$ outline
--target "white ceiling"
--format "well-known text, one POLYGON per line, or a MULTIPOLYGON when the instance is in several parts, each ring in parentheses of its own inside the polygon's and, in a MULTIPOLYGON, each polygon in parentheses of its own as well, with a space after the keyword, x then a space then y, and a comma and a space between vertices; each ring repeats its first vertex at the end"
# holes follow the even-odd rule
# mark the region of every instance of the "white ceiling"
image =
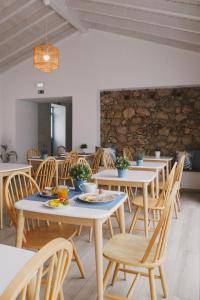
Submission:
POLYGON ((77 31, 84 33, 90 28, 119 34, 159 43, 193 51, 200 52, 200 0, 0 0, 0 72, 2 72, 31 56, 35 45, 46 41, 54 43, 72 34, 77 31))

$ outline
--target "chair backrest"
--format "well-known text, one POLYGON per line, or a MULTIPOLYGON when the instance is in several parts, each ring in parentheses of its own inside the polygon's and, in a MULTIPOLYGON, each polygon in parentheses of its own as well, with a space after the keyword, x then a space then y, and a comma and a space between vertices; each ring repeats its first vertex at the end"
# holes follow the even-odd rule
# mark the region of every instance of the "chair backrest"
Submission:
POLYGON ((109 169, 115 168, 115 164, 113 159, 110 153, 106 151, 104 151, 102 157, 104 168, 109 169))
POLYGON ((173 185, 175 174, 177 166, 177 162, 175 162, 172 169, 171 170, 169 175, 168 178, 165 183, 162 191, 160 195, 157 203, 156 206, 165 206, 165 202, 168 198, 168 197, 171 192, 173 185))
MULTIPOLYGON (((14 205, 16 201, 26 198, 28 196, 40 191, 40 190, 36 182, 31 176, 26 173, 18 171, 8 177, 6 181, 5 188, 5 200, 9 215, 12 222, 14 226, 17 226, 17 214, 14 205)), ((27 223, 25 226, 26 227, 27 223)))
POLYGON ((133 157, 131 151, 129 147, 125 147, 124 149, 123 147, 123 156, 127 158, 129 161, 133 161, 133 157))
POLYGON ((59 182, 62 182, 62 184, 66 184, 69 179, 71 180, 70 171, 71 167, 76 163, 76 159, 75 161, 74 158, 67 157, 63 162, 62 164, 59 178, 59 182))
POLYGON ((141 261, 143 263, 147 262, 154 263, 155 263, 162 259, 164 255, 169 232, 169 230, 172 218, 173 213, 175 196, 176 196, 178 189, 178 185, 177 181, 174 185, 172 190, 170 194, 165 197, 167 197, 166 204, 160 219, 151 238, 147 247, 144 255, 141 261))
POLYGON ((177 168, 175 174, 175 181, 178 181, 180 184, 181 182, 183 171, 184 165, 186 154, 183 154, 179 160, 178 165, 177 163, 177 168))
POLYGON ((92 167, 93 173, 97 173, 99 169, 100 165, 103 152, 103 149, 101 148, 99 148, 96 152, 94 156, 94 158, 92 163, 92 167))
POLYGON ((84 165, 88 167, 90 171, 90 175, 92 176, 92 170, 90 166, 90 165, 86 159, 81 157, 81 159, 80 157, 77 161, 77 165, 78 164, 84 165))
POLYGON ((73 249, 72 244, 68 241, 62 238, 58 238, 48 243, 31 258, 18 273, 11 282, 0 297, 1 300, 14 300, 21 299, 23 300, 28 299, 37 300, 42 299, 49 300, 53 300, 57 299, 62 292, 62 286, 68 271, 72 258, 73 249))
POLYGON ((27 152, 27 160, 30 159, 35 156, 40 156, 40 151, 37 149, 31 148, 33 149, 28 149, 27 152))
POLYGON ((60 146, 57 147, 56 152, 58 156, 65 154, 66 154, 66 147, 60 145, 60 146))
POLYGON ((55 175, 56 169, 56 159, 53 157, 49 157, 43 161, 38 168, 35 177, 35 179, 41 191, 46 187, 48 187, 52 186, 52 182, 55 175))

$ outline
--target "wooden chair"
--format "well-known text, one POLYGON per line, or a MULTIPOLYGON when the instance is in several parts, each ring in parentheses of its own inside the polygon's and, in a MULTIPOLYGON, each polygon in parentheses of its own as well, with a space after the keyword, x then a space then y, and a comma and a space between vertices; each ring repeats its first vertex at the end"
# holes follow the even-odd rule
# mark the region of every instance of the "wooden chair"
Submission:
POLYGON ((23 299, 21 300, 30 299, 35 300, 42 299, 55 300, 59 298, 64 300, 64 297, 62 287, 65 279, 68 272, 72 257, 73 249, 72 244, 68 241, 62 238, 58 238, 50 242, 46 245, 30 259, 12 280, 8 286, 0 297, 0 300, 12 300, 23 299))
MULTIPOLYGON (((171 191, 174 180, 175 171, 176 169, 177 163, 175 163, 173 167, 162 191, 158 199, 148 196, 149 218, 149 222, 153 221, 151 222, 154 224, 158 220, 160 216, 160 212, 165 208, 165 201, 167 197, 171 191), (151 218, 149 213, 153 213, 153 217, 151 218), (158 217, 156 219, 156 213, 158 213, 158 217)), ((140 216, 142 211, 143 210, 144 210, 143 196, 136 196, 133 200, 133 205, 134 205, 136 209, 134 214, 130 228, 129 233, 132 233, 134 229, 136 230, 135 226, 136 226, 137 221, 141 220, 145 220, 140 216)), ((141 229, 142 228, 138 229, 141 230, 141 229)))
POLYGON ((59 179, 59 184, 64 185, 70 184, 73 188, 74 187, 73 180, 71 176, 70 175, 70 170, 72 166, 76 163, 76 160, 72 159, 74 158, 69 158, 67 157, 62 164, 59 178, 58 181, 59 179))
POLYGON ((166 204, 161 217, 151 238, 148 239, 144 237, 130 234, 120 234, 116 235, 105 245, 103 253, 105 258, 109 261, 104 277, 104 289, 105 291, 112 269, 115 265, 115 269, 112 281, 112 285, 114 285, 119 271, 126 273, 135 275, 133 282, 128 292, 127 296, 120 296, 104 293, 104 299, 116 299, 120 300, 131 299, 138 281, 141 276, 147 277, 149 279, 150 293, 150 299, 155 300, 157 299, 155 283, 155 279, 160 279, 165 299, 168 295, 166 281, 164 276, 163 265, 164 257, 166 250, 166 245, 168 237, 173 211, 175 195, 176 195, 178 187, 176 182, 170 195, 166 195, 166 204), (158 268, 159 274, 155 276, 155 270, 158 268), (143 272, 145 268, 148 272, 143 272), (124 265, 121 269, 120 265, 124 265))
POLYGON ((38 149, 30 148, 32 149, 28 149, 27 152, 27 162, 28 160, 29 159, 30 159, 35 156, 40 156, 41 155, 39 150, 38 149))
POLYGON ((43 161, 38 168, 37 173, 36 171, 35 179, 41 191, 46 187, 48 187, 52 186, 52 182, 56 172, 56 159, 53 157, 49 157, 43 161))
MULTIPOLYGON (((30 163, 29 159, 34 158, 32 157, 37 156, 39 157, 41 155, 39 150, 37 149, 31 148, 33 149, 29 149, 27 152, 27 161, 29 165, 30 163)), ((32 161, 31 175, 34 177, 35 177, 37 170, 39 166, 39 163, 37 162, 32 163, 34 162, 32 161)))
POLYGON ((123 147, 123 156, 127 158, 129 161, 133 161, 133 157, 131 151, 129 147, 125 147, 124 149, 123 147))
POLYGON ((179 186, 179 188, 177 192, 176 198, 174 206, 175 214, 176 218, 178 218, 178 211, 179 213, 181 209, 180 202, 180 195, 181 183, 183 172, 184 165, 186 154, 183 154, 180 159, 177 165, 177 168, 175 174, 174 182, 178 182, 179 186))
POLYGON ((103 152, 103 150, 104 149, 100 148, 96 151, 92 164, 92 166, 91 166, 93 174, 98 173, 100 165, 103 152))
MULTIPOLYGON (((24 248, 37 250, 42 248, 46 244, 55 238, 62 237, 70 240, 73 245, 73 252, 74 258, 77 264, 82 277, 86 276, 85 275, 83 267, 72 239, 77 233, 77 227, 72 225, 65 224, 44 222, 40 222, 37 220, 30 219, 26 219, 24 229, 23 243, 22 246, 24 248)), ((40 189, 35 180, 29 175, 25 173, 21 172, 16 172, 7 178, 5 189, 5 200, 9 215, 13 225, 17 228, 17 213, 14 205, 16 201, 27 198, 29 196, 40 191, 40 189)))
POLYGON ((58 146, 56 150, 56 152, 58 156, 65 155, 66 153, 66 147, 62 146, 58 146))
POLYGON ((106 151, 104 151, 102 156, 103 164, 105 169, 110 169, 115 168, 115 164, 113 159, 110 153, 106 151))

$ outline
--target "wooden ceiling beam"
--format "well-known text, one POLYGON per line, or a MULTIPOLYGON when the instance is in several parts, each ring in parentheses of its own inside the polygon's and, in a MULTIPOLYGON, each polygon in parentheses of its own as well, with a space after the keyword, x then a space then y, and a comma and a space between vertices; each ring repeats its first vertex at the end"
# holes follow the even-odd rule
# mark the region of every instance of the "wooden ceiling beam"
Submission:
POLYGON ((113 27, 105 24, 89 23, 89 27, 90 25, 93 29, 105 32, 112 33, 119 35, 146 41, 177 48, 196 52, 200 54, 200 45, 193 44, 182 41, 178 41, 170 39, 165 38, 151 34, 147 34, 143 32, 139 32, 131 30, 113 27))
POLYGON ((85 0, 83 1, 79 0, 74 2, 73 7, 77 9, 82 12, 86 12, 105 15, 113 17, 118 17, 122 19, 128 19, 136 21, 141 22, 158 25, 192 32, 200 32, 200 21, 179 16, 175 17, 175 16, 168 15, 157 12, 141 10, 136 8, 136 9, 119 5, 105 4, 96 2, 89 0, 85 0))
POLYGON ((12 11, 13 12, 0 19, 0 25, 12 18, 17 14, 21 12, 28 7, 37 1, 38 0, 30 0, 28 1, 27 2, 27 3, 21 6, 20 6, 16 9, 12 11))
POLYGON ((50 6, 55 12, 61 16, 68 22, 72 24, 76 29, 82 33, 86 32, 88 28, 87 27, 85 23, 80 19, 78 12, 75 11, 69 4, 67 0, 43 0, 44 4, 50 6))
MULTIPOLYGON (((120 5, 123 7, 128 7, 140 9, 147 11, 159 12, 163 14, 193 18, 199 20, 200 16, 200 6, 199 1, 193 1, 185 0, 180 2, 171 0, 122 0, 124 1, 118 0, 96 0, 92 2, 104 4, 118 5, 120 5)), ((69 0, 71 5, 73 6, 76 2, 79 2, 79 0, 69 0)))
POLYGON ((51 11, 49 12, 48 13, 44 15, 40 18, 35 19, 34 21, 25 26, 22 23, 22 28, 15 33, 8 35, 7 38, 3 39, 0 40, 0 46, 4 45, 5 44, 11 40, 15 38, 25 32, 30 29, 34 26, 40 23, 45 21, 46 19, 50 17, 54 14, 56 13, 53 11, 51 11))
POLYGON ((59 25, 48 31, 47 36, 45 33, 39 34, 37 38, 19 48, 0 59, 0 63, 13 56, 15 56, 18 52, 22 51, 27 48, 31 46, 33 47, 39 43, 45 38, 47 38, 47 40, 49 40, 49 36, 58 30, 67 25, 70 27, 72 26, 70 24, 66 24, 66 22, 64 22, 59 25))
POLYGON ((84 20, 90 23, 104 24, 108 26, 135 31, 143 33, 157 36, 168 39, 186 42, 189 43, 200 45, 200 33, 197 33, 184 31, 177 29, 173 29, 166 27, 150 24, 143 22, 139 22, 127 19, 121 19, 117 17, 112 17, 103 15, 88 13, 83 13, 83 16, 84 20))

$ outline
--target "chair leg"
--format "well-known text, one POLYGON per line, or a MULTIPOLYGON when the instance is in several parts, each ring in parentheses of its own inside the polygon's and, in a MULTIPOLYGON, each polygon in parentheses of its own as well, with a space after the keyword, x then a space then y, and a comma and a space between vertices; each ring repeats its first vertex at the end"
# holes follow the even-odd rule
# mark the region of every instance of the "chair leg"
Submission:
POLYGON ((148 270, 149 274, 149 279, 150 293, 151 297, 149 298, 152 300, 157 300, 156 290, 155 283, 155 279, 153 271, 153 269, 150 269, 148 270))
POLYGON ((73 240, 70 239, 71 244, 72 242, 73 248, 73 255, 76 262, 82 278, 83 278, 87 277, 85 276, 85 272, 81 261, 79 257, 74 243, 73 240))
POLYGON ((62 287, 59 293, 59 300, 64 300, 64 295, 62 287))
POLYGON ((80 236, 82 229, 82 225, 80 225, 77 233, 77 236, 80 236))
POLYGON ((130 233, 132 234, 133 231, 139 216, 141 209, 140 207, 137 207, 135 213, 130 227, 129 232, 130 233))
POLYGON ((112 285, 113 287, 116 281, 119 270, 120 264, 118 263, 116 263, 115 269, 113 274, 112 283, 111 283, 112 285))
POLYGON ((176 219, 178 219, 178 210, 176 201, 174 201, 174 210, 176 219))
POLYGON ((92 242, 93 234, 93 227, 91 227, 90 230, 89 238, 89 242, 92 242))
POLYGON ((110 216, 108 219, 108 223, 111 239, 113 237, 114 233, 113 234, 113 229, 112 224, 110 216))
POLYGON ((163 268, 164 267, 160 266, 159 269, 160 278, 163 291, 164 298, 167 298, 168 297, 168 293, 167 286, 164 274, 163 268))
POLYGON ((178 205, 178 211, 180 212, 181 211, 180 198, 180 191, 178 190, 176 197, 177 207, 178 205))
POLYGON ((103 282, 103 288, 104 292, 107 286, 110 274, 111 273, 114 262, 110 261, 109 262, 107 268, 104 275, 103 282))

